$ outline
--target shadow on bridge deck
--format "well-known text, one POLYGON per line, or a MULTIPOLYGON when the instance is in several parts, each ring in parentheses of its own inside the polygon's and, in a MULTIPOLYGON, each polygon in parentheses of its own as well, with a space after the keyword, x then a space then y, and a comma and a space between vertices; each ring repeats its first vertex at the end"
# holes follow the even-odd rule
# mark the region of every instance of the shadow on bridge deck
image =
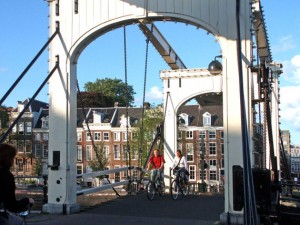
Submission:
POLYGON ((224 199, 223 195, 192 195, 185 197, 179 196, 175 202, 169 194, 162 197, 156 195, 153 201, 149 201, 144 193, 132 196, 124 196, 120 198, 100 204, 78 214, 68 215, 55 215, 33 214, 27 219, 29 225, 33 224, 38 225, 83 225, 139 225, 151 225, 155 224, 166 225, 207 225, 218 224, 219 216, 224 210, 224 199))

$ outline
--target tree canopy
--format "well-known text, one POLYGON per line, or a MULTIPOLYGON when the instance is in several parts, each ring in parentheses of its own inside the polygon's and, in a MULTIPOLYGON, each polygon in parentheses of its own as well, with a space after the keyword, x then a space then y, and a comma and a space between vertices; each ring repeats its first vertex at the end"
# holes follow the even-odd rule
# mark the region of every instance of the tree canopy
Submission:
POLYGON ((127 89, 126 87, 126 83, 124 83, 121 79, 117 79, 105 78, 103 79, 98 79, 97 78, 95 82, 89 82, 85 83, 84 88, 86 92, 95 92, 100 93, 106 96, 111 99, 112 99, 113 102, 118 102, 120 107, 121 106, 126 106, 128 103, 128 106, 133 106, 134 100, 134 94, 136 94, 133 89, 133 85, 127 85, 127 89))

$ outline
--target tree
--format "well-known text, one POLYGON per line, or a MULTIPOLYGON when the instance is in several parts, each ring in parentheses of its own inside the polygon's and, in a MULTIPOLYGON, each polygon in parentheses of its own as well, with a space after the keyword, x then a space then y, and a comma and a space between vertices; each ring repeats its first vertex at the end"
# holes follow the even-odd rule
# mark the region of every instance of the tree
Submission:
POLYGON ((112 97, 108 96, 103 95, 105 94, 94 92, 80 92, 82 93, 77 93, 77 107, 105 107, 112 106, 114 105, 114 101, 112 97))
POLYGON ((89 166, 91 167, 92 171, 99 171, 104 170, 108 163, 108 158, 106 156, 104 148, 104 143, 103 141, 99 143, 101 144, 96 145, 96 147, 94 149, 95 154, 95 158, 93 159, 89 162, 89 166))
POLYGON ((119 102, 119 106, 126 106, 128 103, 128 106, 133 106, 134 100, 134 94, 136 94, 133 89, 132 85, 127 85, 127 89, 126 87, 126 83, 119 79, 114 78, 116 79, 104 78, 106 79, 98 79, 97 78, 95 82, 89 82, 85 83, 84 87, 85 91, 90 92, 95 92, 100 93, 112 99, 114 103, 115 102, 119 102))
MULTIPOLYGON (((131 151, 131 155, 136 153, 132 151, 139 151, 141 147, 142 152, 140 152, 139 157, 139 161, 142 167, 145 162, 149 153, 153 140, 154 136, 155 135, 157 131, 157 127, 161 125, 163 121, 164 116, 163 107, 161 106, 156 106, 158 107, 147 109, 145 109, 143 125, 142 127, 142 121, 140 120, 135 128, 135 133, 134 137, 131 141, 130 143, 131 147, 130 149, 131 151)), ((155 146, 155 148, 159 148, 159 146, 155 146)), ((160 144, 161 148, 164 145, 160 144)), ((163 153, 161 150, 161 154, 163 153)), ((160 139, 163 140, 163 138, 160 139)))

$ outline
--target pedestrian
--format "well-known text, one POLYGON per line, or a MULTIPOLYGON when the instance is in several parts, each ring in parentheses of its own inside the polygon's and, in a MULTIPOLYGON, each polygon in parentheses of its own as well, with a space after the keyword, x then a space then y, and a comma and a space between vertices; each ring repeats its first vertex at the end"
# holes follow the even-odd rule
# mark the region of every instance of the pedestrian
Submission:
POLYGON ((16 186, 13 174, 10 171, 14 161, 14 159, 17 153, 17 149, 13 146, 9 144, 3 143, 0 146, 0 207, 2 210, 0 216, 0 225, 20 225, 24 224, 22 219, 11 213, 16 213, 28 210, 29 205, 34 203, 34 200, 31 198, 24 198, 17 201, 15 193, 16 186))

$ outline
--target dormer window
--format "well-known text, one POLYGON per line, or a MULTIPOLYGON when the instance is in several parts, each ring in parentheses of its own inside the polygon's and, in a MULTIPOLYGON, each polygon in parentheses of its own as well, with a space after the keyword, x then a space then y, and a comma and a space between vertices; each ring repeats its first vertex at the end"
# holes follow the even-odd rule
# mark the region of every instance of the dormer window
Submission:
POLYGON ((102 116, 100 112, 94 111, 93 112, 93 123, 101 123, 102 120, 101 119, 102 116))
POLYGON ((131 127, 130 121, 130 117, 127 118, 127 120, 125 115, 122 115, 120 118, 120 127, 124 127, 123 128, 127 126, 128 123, 128 127, 131 127))
POLYGON ((49 128, 49 117, 47 116, 48 117, 43 117, 41 118, 42 122, 42 128, 47 129, 49 128))
POLYGON ((211 126, 211 114, 207 112, 203 114, 203 126, 211 126))
POLYGON ((178 125, 181 126, 188 126, 189 124, 189 118, 188 114, 184 113, 181 113, 178 117, 178 125))

